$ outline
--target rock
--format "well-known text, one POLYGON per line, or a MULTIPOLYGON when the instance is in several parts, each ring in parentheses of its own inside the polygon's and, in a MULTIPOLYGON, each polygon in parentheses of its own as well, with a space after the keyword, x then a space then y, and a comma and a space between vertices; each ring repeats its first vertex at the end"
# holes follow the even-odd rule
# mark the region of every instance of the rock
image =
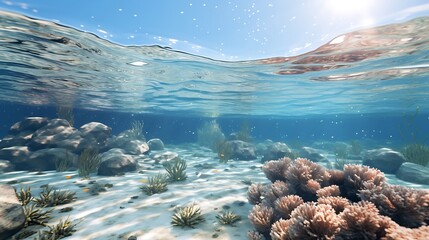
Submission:
POLYGON ((9 147, 0 149, 0 159, 5 160, 7 160, 13 163, 14 162, 24 161, 29 156, 30 152, 26 146, 12 146, 14 147, 9 147))
POLYGON ((379 149, 375 149, 364 152, 363 156, 363 160, 362 164, 375 168, 379 169, 385 173, 391 174, 395 174, 401 165, 403 163, 406 161, 404 156, 400 153, 388 148, 381 148, 379 149))
POLYGON ((0 148, 10 147, 15 146, 25 146, 27 143, 31 138, 34 132, 32 131, 23 131, 21 132, 20 132, 15 135, 9 135, 5 136, 1 141, 0 139, 0 148))
POLYGON ((116 148, 120 148, 123 149, 124 153, 129 154, 136 155, 143 154, 149 151, 149 147, 147 143, 141 140, 139 140, 122 135, 123 136, 119 136, 108 139, 106 145, 108 149, 116 148))
POLYGON ((67 160, 72 162, 72 166, 76 167, 78 160, 78 155, 75 154, 63 148, 50 148, 46 149, 42 149, 31 153, 28 159, 24 162, 20 162, 19 164, 15 163, 16 169, 21 170, 36 170, 43 171, 52 170, 56 170, 56 161, 63 161, 67 160))
POLYGON ((15 167, 10 161, 6 160, 0 160, 0 173, 3 173, 13 171, 15 170, 15 167))
POLYGON ((0 218, 0 239, 7 239, 14 234, 21 230, 24 226, 25 220, 25 216, 23 208, 20 203, 16 196, 14 188, 8 185, 0 184, 0 218))
POLYGON ((276 142, 267 146, 267 147, 263 153, 263 158, 262 156, 261 162, 265 162, 271 160, 276 160, 282 158, 286 156, 291 156, 292 154, 291 149, 284 143, 280 142, 276 142))
POLYGON ((174 152, 166 151, 168 152, 158 153, 156 154, 151 156, 151 158, 155 160, 156 163, 160 163, 163 164, 172 160, 179 157, 178 153, 174 152))
POLYGON ((257 158, 256 155, 256 150, 253 144, 249 143, 239 140, 232 140, 234 141, 229 141, 225 144, 227 144, 227 148, 231 150, 231 157, 232 159, 245 160, 252 160, 257 158))
POLYGON ((130 155, 124 154, 121 149, 112 149, 107 152, 103 153, 101 156, 102 161, 99 167, 98 171, 98 175, 111 176, 127 172, 134 171, 137 169, 137 162, 130 155))
POLYGON ((90 139, 94 139, 94 143, 95 142, 99 145, 100 145, 104 146, 106 141, 111 135, 111 133, 112 129, 109 127, 101 123, 97 122, 91 122, 84 125, 79 128, 81 135, 85 140, 90 139))
POLYGON ((424 184, 429 185, 429 168, 421 165, 408 162, 403 162, 405 163, 402 163, 398 170, 397 169, 396 175, 399 179, 410 182, 420 184, 424 184))
POLYGON ((151 151, 154 150, 164 150, 164 144, 161 139, 157 138, 153 138, 155 139, 150 139, 147 143, 149 147, 149 148, 151 151))
POLYGON ((79 131, 72 127, 70 125, 68 121, 64 119, 52 119, 49 123, 35 132, 32 137, 28 144, 29 149, 33 151, 42 149, 47 148, 53 148, 58 147, 65 148, 72 151, 76 151, 79 144, 82 139, 82 137, 79 131))
POLYGON ((15 135, 16 134, 24 131, 28 131, 33 132, 43 127, 48 124, 49 121, 48 118, 42 117, 30 117, 26 118, 22 121, 16 123, 10 127, 9 134, 15 135))
POLYGON ((302 147, 300 151, 299 155, 301 158, 305 158, 310 160, 314 162, 319 162, 326 161, 326 157, 318 150, 310 147, 302 147))

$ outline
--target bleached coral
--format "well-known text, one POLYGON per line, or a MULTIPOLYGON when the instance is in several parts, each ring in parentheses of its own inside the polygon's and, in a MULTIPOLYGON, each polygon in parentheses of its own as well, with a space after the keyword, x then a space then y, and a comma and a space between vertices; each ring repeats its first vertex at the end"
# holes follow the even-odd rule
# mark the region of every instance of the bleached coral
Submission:
POLYGON ((257 231, 261 233, 267 233, 270 231, 273 220, 274 213, 273 208, 270 207, 262 204, 258 204, 253 207, 248 217, 250 221, 257 231))

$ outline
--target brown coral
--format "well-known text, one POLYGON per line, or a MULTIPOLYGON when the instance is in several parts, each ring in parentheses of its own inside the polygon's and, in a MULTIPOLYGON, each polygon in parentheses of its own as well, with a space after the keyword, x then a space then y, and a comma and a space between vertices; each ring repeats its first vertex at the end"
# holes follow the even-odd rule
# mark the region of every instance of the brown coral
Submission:
POLYGON ((270 207, 262 204, 258 204, 253 207, 248 217, 250 221, 257 231, 261 233, 268 233, 270 230, 273 219, 274 213, 273 208, 270 207))
POLYGON ((344 166, 344 175, 345 179, 343 187, 346 197, 350 200, 354 202, 358 202, 360 200, 358 196, 358 191, 365 189, 364 183, 370 182, 377 186, 382 186, 385 182, 385 176, 380 170, 366 166, 352 164, 348 164, 344 166))
POLYGON ((248 240, 265 240, 265 237, 263 235, 256 231, 249 231, 247 234, 248 240))
POLYGON ((262 192, 264 187, 263 185, 258 183, 259 184, 253 184, 250 186, 249 186, 247 194, 248 195, 247 197, 250 203, 254 205, 261 203, 262 199, 261 200, 262 192))
POLYGON ((335 235, 340 231, 341 218, 337 215, 332 207, 328 205, 322 204, 315 205, 316 203, 311 202, 302 204, 295 209, 291 214, 291 218, 289 220, 287 234, 289 239, 334 239, 335 235))
POLYGON ((329 181, 330 184, 333 185, 337 185, 339 186, 343 184, 345 179, 344 176, 344 172, 340 170, 330 169, 328 170, 327 170, 331 177, 329 181))
POLYGON ((363 200, 367 200, 375 204, 380 211, 381 214, 388 216, 394 221, 402 226, 415 228, 429 223, 429 192, 427 191, 411 189, 403 186, 390 185, 378 186, 372 183, 365 183, 365 189, 360 191, 360 196, 363 200))
POLYGON ((270 235, 273 240, 285 240, 289 239, 288 236, 289 221, 288 220, 280 219, 279 221, 275 222, 272 226, 271 230, 270 235))
POLYGON ((386 240, 398 240, 396 239, 405 240, 425 240, 429 239, 429 226, 420 226, 422 227, 412 229, 404 227, 399 226, 396 226, 386 229, 386 236, 381 239, 386 240))
POLYGON ((336 197, 330 196, 328 197, 323 197, 318 199, 318 204, 326 204, 331 206, 335 211, 338 214, 343 211, 346 207, 350 205, 350 201, 348 199, 341 197, 336 197))
POLYGON ((379 215, 378 210, 374 204, 364 201, 348 205, 340 215, 343 220, 340 233, 337 235, 342 239, 354 239, 358 240, 363 239, 379 239, 385 236, 385 229, 396 224, 387 217, 379 215))
POLYGON ((304 203, 303 199, 300 197, 296 195, 288 195, 290 196, 285 196, 280 198, 275 201, 274 208, 276 212, 277 218, 289 219, 291 213, 295 208, 304 203))
POLYGON ((285 181, 285 173, 288 169, 293 160, 289 159, 291 158, 285 157, 278 160, 274 160, 266 162, 263 166, 262 169, 267 178, 272 182, 274 182, 278 180, 283 181, 285 181))
POLYGON ((340 196, 341 194, 339 187, 340 186, 334 185, 330 185, 332 186, 325 187, 320 189, 316 191, 316 194, 318 198, 332 196, 340 196))
POLYGON ((286 196, 292 193, 289 189, 289 185, 285 182, 281 181, 275 181, 273 184, 264 186, 262 190, 262 194, 263 202, 271 206, 273 206, 275 201, 279 198, 285 196, 286 196))
POLYGON ((286 178, 289 183, 294 187, 296 194, 301 196, 305 201, 311 201, 317 199, 316 195, 316 191, 320 189, 323 186, 327 186, 328 181, 330 178, 330 174, 322 166, 303 158, 297 158, 291 165, 286 173, 286 178))

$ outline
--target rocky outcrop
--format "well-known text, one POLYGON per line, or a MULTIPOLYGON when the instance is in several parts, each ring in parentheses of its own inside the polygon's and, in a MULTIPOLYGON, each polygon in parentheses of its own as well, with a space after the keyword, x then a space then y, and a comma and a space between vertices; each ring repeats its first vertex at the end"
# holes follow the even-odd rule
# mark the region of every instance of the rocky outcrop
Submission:
POLYGON ((7 239, 14 234, 21 230, 24 226, 25 220, 25 216, 23 208, 21 204, 16 196, 14 188, 8 185, 0 184, 0 239, 7 239))
POLYGON ((134 171, 137 169, 137 163, 135 159, 131 156, 125 153, 120 149, 110 149, 109 151, 102 154, 101 159, 102 161, 98 169, 98 175, 108 176, 112 176, 120 174, 127 172, 134 171))
POLYGON ((287 144, 280 142, 276 142, 269 144, 262 152, 263 158, 262 156, 261 162, 265 162, 271 160, 276 160, 287 156, 291 156, 292 155, 292 151, 291 150, 287 145, 287 144))
POLYGON ((250 143, 239 140, 234 140, 232 141, 228 141, 226 146, 231 152, 231 159, 244 160, 252 160, 257 158, 256 153, 256 149, 254 145, 250 143))
POLYGON ((403 163, 406 161, 404 156, 400 153, 388 148, 382 148, 378 149, 369 150, 363 153, 363 160, 362 164, 375 168, 379 169, 385 173, 391 174, 395 174, 401 165, 403 163))
POLYGON ((300 157, 308 159, 314 162, 321 162, 326 160, 326 158, 322 153, 321 151, 310 147, 302 147, 299 154, 300 157))
POLYGON ((397 172, 396 171, 396 176, 400 179, 405 181, 420 184, 424 184, 429 185, 429 168, 421 165, 408 162, 404 162, 399 168, 397 172))
POLYGON ((153 150, 157 151, 155 150, 164 150, 164 144, 161 139, 157 138, 153 138, 155 139, 150 139, 147 143, 149 147, 149 148, 151 151, 153 150))

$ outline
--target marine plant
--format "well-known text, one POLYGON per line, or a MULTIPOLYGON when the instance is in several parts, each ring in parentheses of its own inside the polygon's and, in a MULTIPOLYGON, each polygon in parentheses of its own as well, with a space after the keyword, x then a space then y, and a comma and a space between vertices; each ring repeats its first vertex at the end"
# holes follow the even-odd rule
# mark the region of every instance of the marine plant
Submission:
POLYGON ((147 182, 148 183, 141 187, 140 187, 144 193, 145 193, 148 195, 152 195, 157 193, 161 193, 167 191, 168 189, 167 185, 168 181, 168 176, 167 176, 164 174, 158 174, 154 176, 148 178, 147 182))
POLYGON ((21 203, 22 206, 27 206, 33 199, 31 191, 31 187, 29 186, 26 188, 21 188, 19 192, 18 193, 15 188, 15 192, 18 199, 21 203))
POLYGON ((249 142, 253 139, 251 135, 251 129, 248 122, 247 121, 243 121, 240 127, 240 129, 239 131, 235 133, 236 140, 240 140, 245 142, 249 142))
POLYGON ((350 141, 351 148, 350 149, 350 153, 354 155, 359 155, 362 151, 362 145, 359 140, 354 140, 350 141))
POLYGON ((101 158, 99 155, 97 150, 93 149, 86 149, 84 150, 83 150, 79 157, 78 162, 78 173, 80 177, 85 178, 89 178, 90 174, 96 172, 101 162, 101 158))
POLYGON ((176 157, 176 158, 164 164, 164 167, 167 172, 168 177, 170 181, 181 181, 186 180, 187 176, 186 171, 187 165, 186 160, 183 160, 178 157, 176 157))
POLYGON ((26 227, 32 225, 41 225, 46 226, 47 221, 51 218, 51 215, 52 209, 45 211, 41 208, 37 207, 36 208, 34 204, 28 204, 30 205, 25 205, 23 208, 25 216, 25 220, 24 227, 26 227))
POLYGON ((203 214, 202 216, 201 210, 199 206, 195 204, 191 204, 185 207, 179 208, 177 210, 173 215, 172 218, 172 222, 171 222, 173 226, 187 227, 194 228, 194 226, 204 221, 205 220, 203 214))
POLYGON ((235 222, 241 220, 241 216, 235 214, 234 212, 230 211, 226 211, 219 214, 215 217, 217 218, 219 223, 223 225, 229 225, 233 226, 235 222))
POLYGON ((34 198, 34 201, 38 207, 51 207, 55 206, 69 203, 75 200, 76 198, 75 196, 76 192, 72 192, 68 190, 53 190, 53 188, 49 186, 45 186, 47 187, 44 187, 38 198, 34 198))
POLYGON ((73 165, 73 160, 69 152, 70 151, 65 150, 65 157, 63 158, 59 158, 55 160, 55 167, 57 172, 62 172, 66 171, 72 167, 73 165))
POLYGON ((415 143, 416 144, 410 144, 404 147, 402 151, 402 153, 408 162, 410 162, 424 166, 428 165, 429 161, 429 148, 427 145, 415 143))
POLYGON ((69 122, 70 126, 74 126, 74 121, 73 104, 71 103, 67 103, 65 104, 61 104, 57 105, 56 109, 57 117, 63 119, 67 120, 69 122))
POLYGON ((129 132, 129 137, 134 138, 134 139, 145 140, 145 138, 143 132, 144 122, 142 121, 134 120, 136 121, 131 122, 131 129, 130 127, 128 134, 129 132))
POLYGON ((225 136, 216 120, 212 120, 204 123, 197 131, 197 140, 198 144, 209 148, 216 152, 218 151, 219 143, 224 142, 225 140, 225 136))
POLYGON ((75 228, 78 223, 74 223, 67 218, 68 219, 62 220, 60 220, 58 224, 52 226, 48 226, 49 229, 41 232, 39 232, 37 240, 55 240, 71 236, 76 230, 75 228))
POLYGON ((217 143, 217 148, 216 146, 217 152, 217 154, 219 158, 220 163, 226 163, 232 158, 233 152, 231 147, 228 143, 228 141, 221 141, 217 143))

